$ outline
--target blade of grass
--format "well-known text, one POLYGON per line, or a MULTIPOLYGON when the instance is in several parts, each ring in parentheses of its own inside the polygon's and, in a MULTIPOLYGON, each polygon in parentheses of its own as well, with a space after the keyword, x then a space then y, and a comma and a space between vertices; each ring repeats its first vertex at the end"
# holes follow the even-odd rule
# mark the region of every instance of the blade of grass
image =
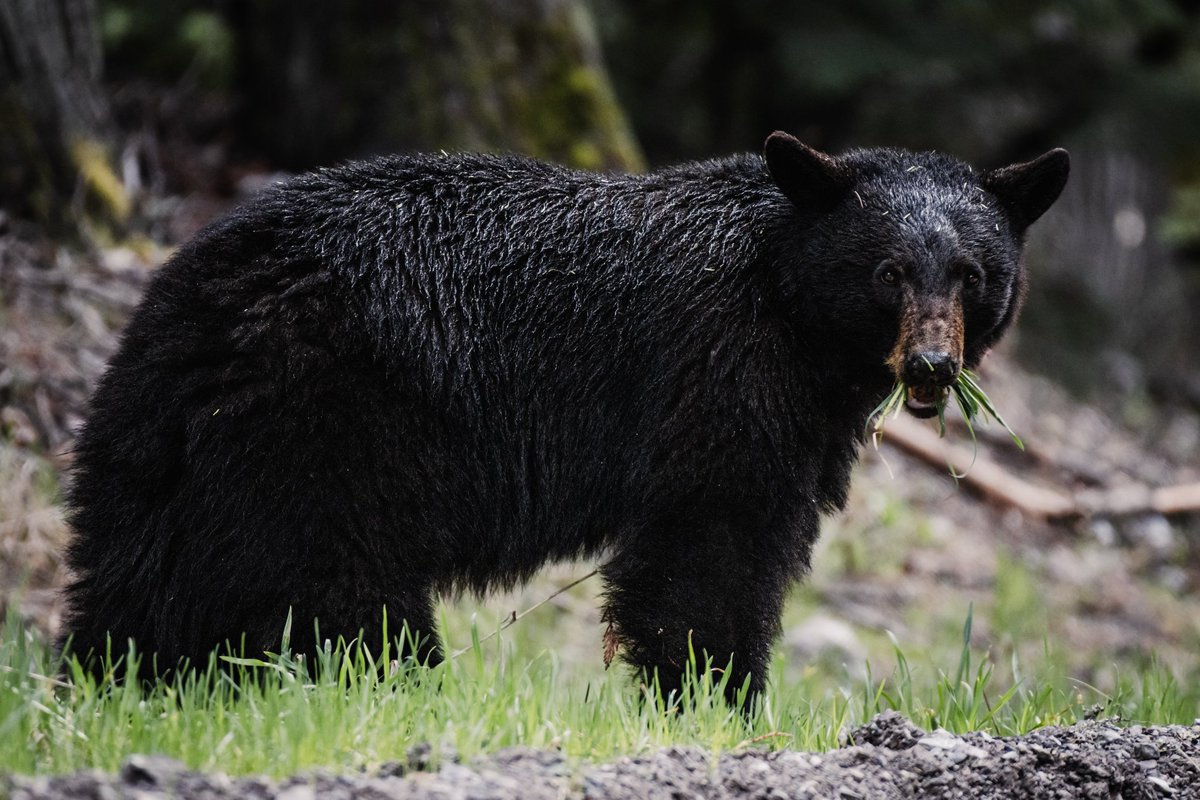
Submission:
MULTIPOLYGON (((950 391, 941 397, 936 405, 939 438, 946 435, 945 411, 951 393, 959 409, 972 441, 974 452, 978 454, 978 441, 974 427, 976 421, 995 421, 1003 427, 1019 449, 1024 450, 1024 443, 998 412, 991 400, 980 386, 977 375, 970 370, 962 369, 950 391)), ((904 403, 908 388, 898 380, 888 395, 867 417, 873 445, 878 449, 887 419, 898 414, 904 403)), ((950 473, 956 480, 965 477, 966 472, 959 474, 951 466, 950 473)))

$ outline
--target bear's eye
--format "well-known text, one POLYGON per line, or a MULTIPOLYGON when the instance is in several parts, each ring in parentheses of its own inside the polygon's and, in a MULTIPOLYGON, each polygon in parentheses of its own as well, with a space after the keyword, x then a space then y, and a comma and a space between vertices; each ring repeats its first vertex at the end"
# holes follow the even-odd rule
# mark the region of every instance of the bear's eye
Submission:
POLYGON ((900 280, 900 272, 896 268, 888 266, 881 269, 877 275, 879 281, 885 285, 890 286, 894 286, 898 284, 900 280))
POLYGON ((959 262, 952 266, 952 272, 960 276, 964 286, 968 289, 975 289, 983 283, 984 277, 984 272, 981 266, 972 260, 965 260, 959 262))

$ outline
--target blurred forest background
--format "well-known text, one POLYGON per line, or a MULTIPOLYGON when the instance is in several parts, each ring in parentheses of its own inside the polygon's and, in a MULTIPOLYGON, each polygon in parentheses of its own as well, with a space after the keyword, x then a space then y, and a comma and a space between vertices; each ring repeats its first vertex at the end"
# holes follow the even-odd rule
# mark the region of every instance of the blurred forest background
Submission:
POLYGON ((1200 8, 1196 0, 1104 0, 1006 3, 860 0, 841 4, 755 0, 743 3, 598 0, 351 0, 341 3, 269 0, 3 0, 0 21, 0 200, 9 219, 35 221, 55 236, 81 229, 102 242, 143 235, 158 243, 176 243, 216 210, 278 171, 293 172, 379 152, 449 149, 512 150, 592 169, 636 169, 754 148, 777 127, 828 150, 883 144, 950 151, 981 165, 997 165, 1067 144, 1076 156, 1071 189, 1056 213, 1053 234, 1039 237, 1038 278, 1024 327, 1027 358, 1079 391, 1100 390, 1105 397, 1142 393, 1200 404, 1200 386, 1194 373, 1200 338, 1192 313, 1200 297, 1200 8))
MULTIPOLYGON (((1002 409, 1031 445, 1024 457, 998 449, 991 457, 1011 472, 1065 491, 1177 485, 1200 479, 1200 30, 1200 0, 1065 0, 995 3, 972 0, 853 0, 843 3, 773 0, 345 0, 0 0, 0 565, 0 592, 21 586, 21 613, 52 628, 61 544, 60 480, 87 397, 149 272, 178 244, 219 213, 287 174, 375 153, 411 150, 511 150, 590 169, 638 170, 759 147, 768 132, 782 128, 827 151, 877 144, 950 151, 984 168, 1034 156, 1055 145, 1072 150, 1074 172, 1064 197, 1035 230, 1029 257, 1032 290, 1018 330, 986 376, 1002 409)), ((825 626, 787 638, 804 658, 810 641, 829 641, 847 662, 879 631, 909 627, 952 589, 951 628, 970 601, 985 606, 975 632, 989 648, 1005 635, 1056 636, 1105 660, 1118 651, 1175 652, 1183 668, 1197 668, 1200 527, 1194 514, 1150 511, 1046 521, 955 489, 942 470, 925 468, 892 454, 893 481, 869 453, 848 518, 831 525, 824 562, 794 624, 825 626)))

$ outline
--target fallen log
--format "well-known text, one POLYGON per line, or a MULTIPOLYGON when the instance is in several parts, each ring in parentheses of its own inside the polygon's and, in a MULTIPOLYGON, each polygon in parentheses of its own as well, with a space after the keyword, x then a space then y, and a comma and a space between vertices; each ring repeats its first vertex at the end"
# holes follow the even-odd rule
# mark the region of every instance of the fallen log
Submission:
POLYGON ((1125 516, 1145 513, 1176 514, 1200 511, 1200 482, 1159 488, 1137 485, 1071 492, 1039 485, 1015 475, 979 451, 950 443, 939 437, 932 428, 904 416, 899 416, 888 421, 884 436, 885 442, 929 464, 951 469, 959 481, 990 500, 1016 509, 1028 516, 1051 521, 1100 516, 1125 516))

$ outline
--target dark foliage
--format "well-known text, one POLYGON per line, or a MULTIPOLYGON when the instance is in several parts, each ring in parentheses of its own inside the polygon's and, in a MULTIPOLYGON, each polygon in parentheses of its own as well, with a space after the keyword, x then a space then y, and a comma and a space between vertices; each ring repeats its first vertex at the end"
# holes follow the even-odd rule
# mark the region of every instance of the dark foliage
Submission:
MULTIPOLYGON (((821 514, 841 507, 868 412, 895 380, 886 363, 915 302, 957 308, 966 328, 961 360, 972 365, 1012 320, 1022 286, 1019 253, 1024 227, 1053 201, 1066 177, 1065 153, 981 176, 949 156, 869 149, 832 159, 776 133, 767 153, 689 164, 643 176, 591 175, 520 158, 466 155, 386 158, 318 172, 280 186, 199 234, 155 278, 97 392, 79 446, 70 517, 77 535, 69 559, 79 577, 69 590, 73 648, 82 655, 131 638, 167 668, 230 640, 254 651, 275 648, 290 609, 295 649, 311 650, 324 638, 365 636, 377 648, 382 612, 429 637, 417 656, 438 659, 431 600, 435 591, 482 591, 523 581, 548 560, 603 556, 606 611, 630 664, 657 670, 665 692, 678 687, 689 644, 737 670, 731 684, 761 689, 785 591, 806 570, 821 514)), ((941 319, 934 313, 908 332, 914 347, 941 319)))

